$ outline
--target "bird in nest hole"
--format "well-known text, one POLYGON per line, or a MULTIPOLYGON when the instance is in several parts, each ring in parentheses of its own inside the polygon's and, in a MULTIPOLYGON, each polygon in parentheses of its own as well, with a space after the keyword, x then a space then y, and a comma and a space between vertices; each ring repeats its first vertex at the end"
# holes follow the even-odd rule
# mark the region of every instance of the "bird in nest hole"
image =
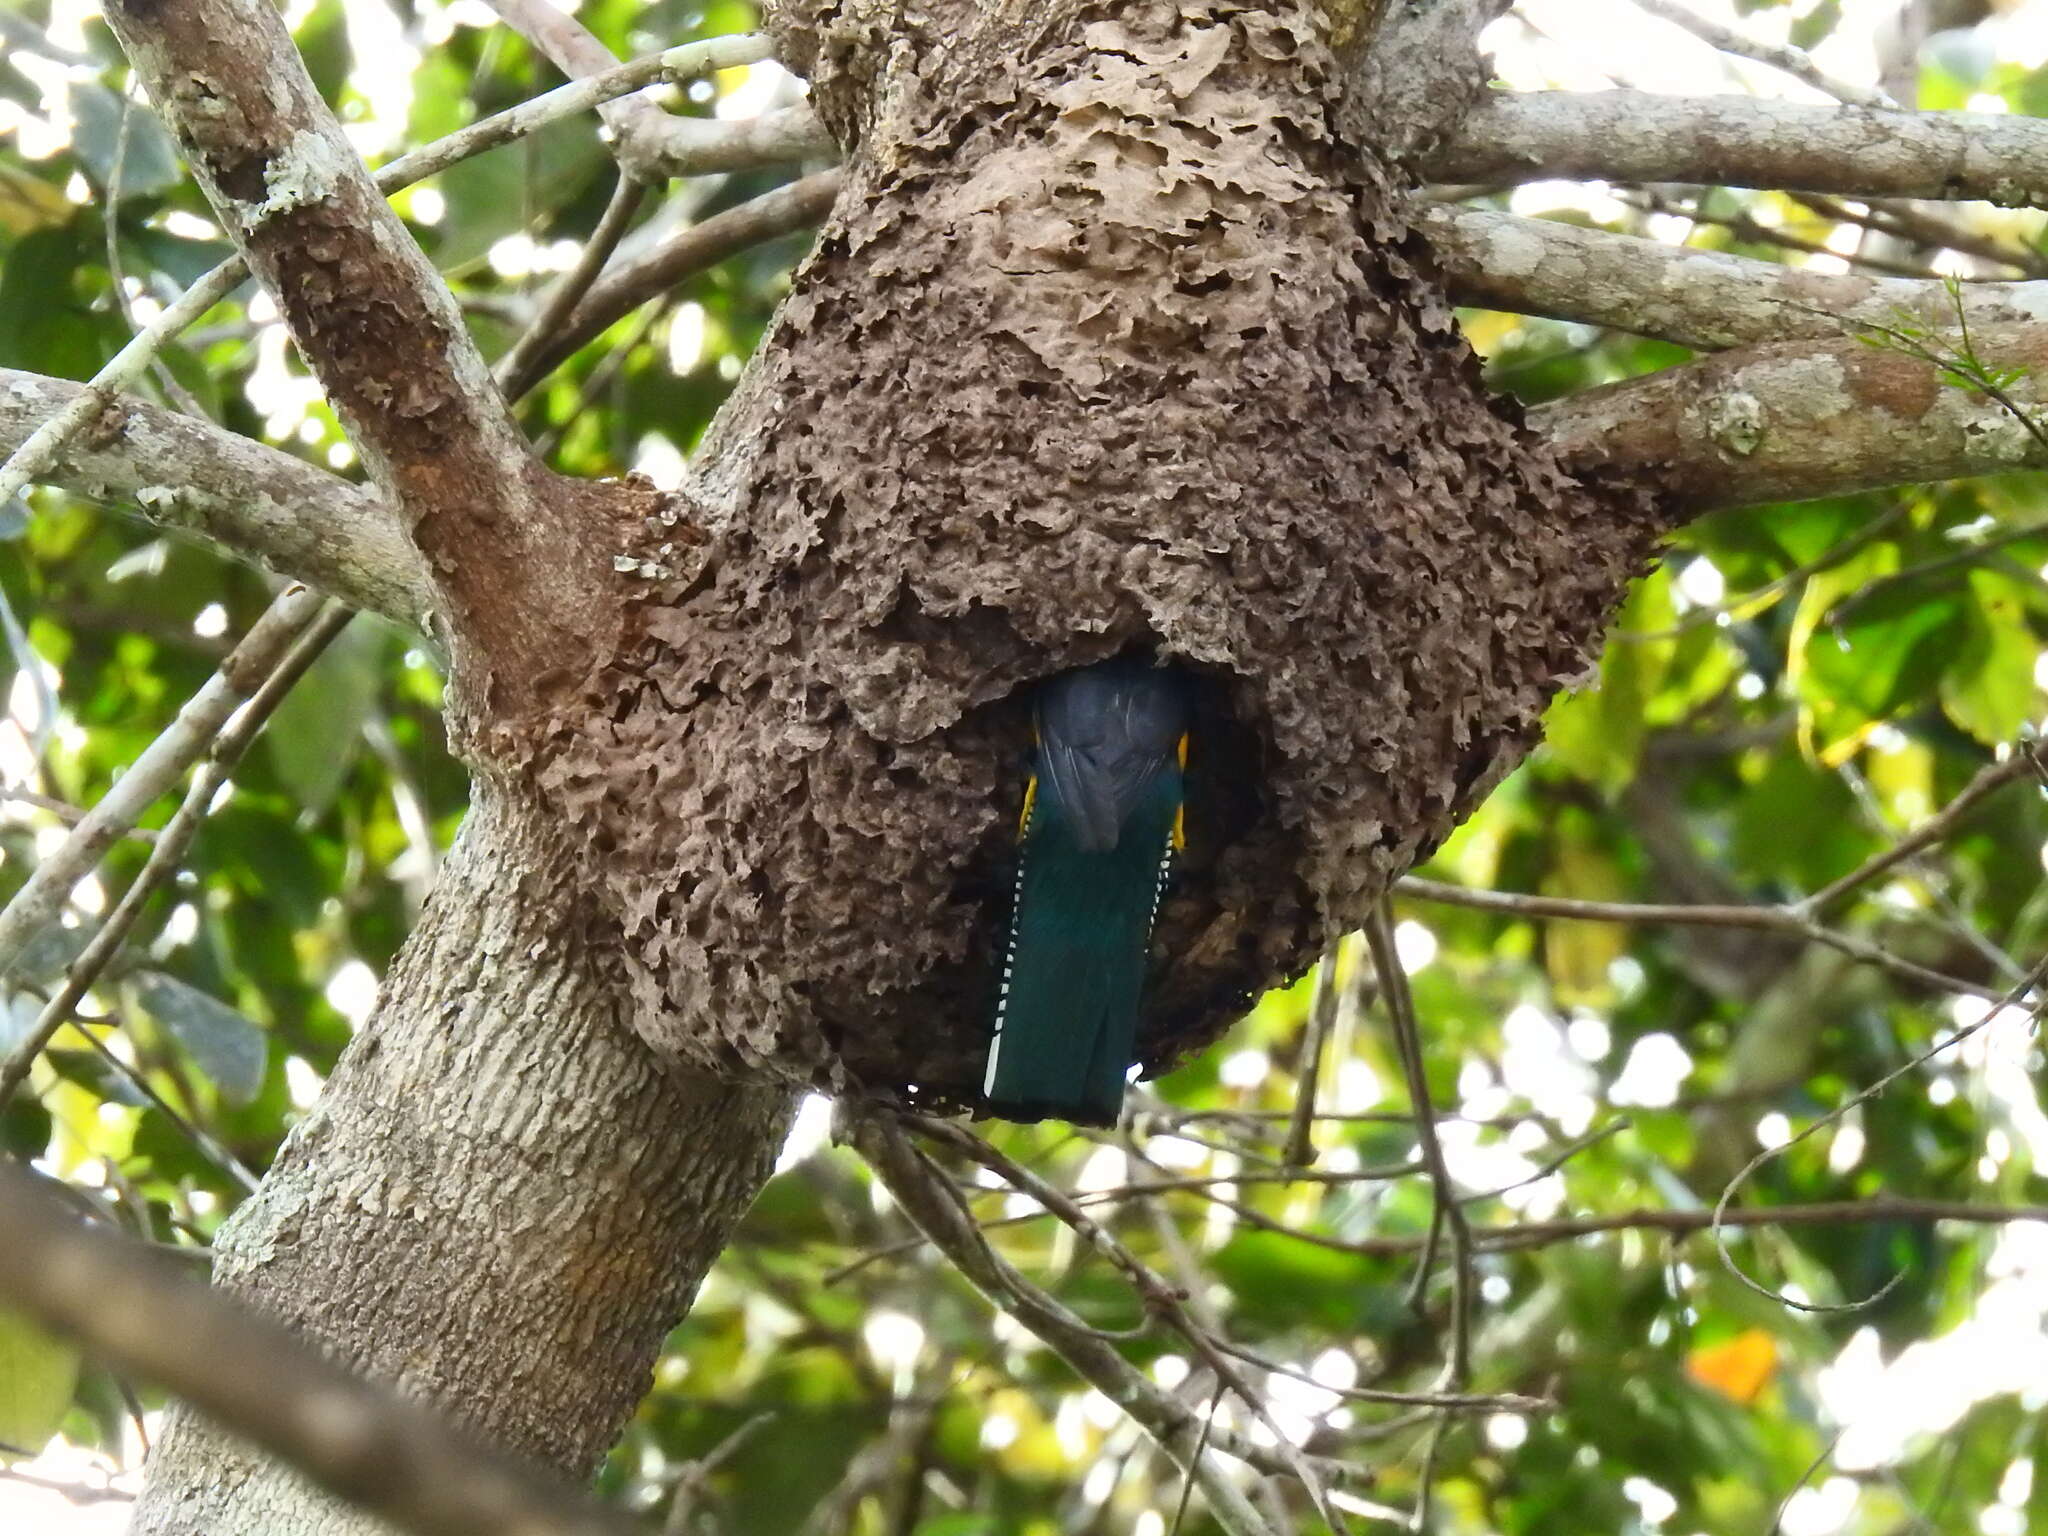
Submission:
POLYGON ((1034 703, 1034 758, 1019 822, 1017 875, 983 1085, 986 1112, 1012 1120, 1062 1119, 1080 1124, 1113 1125, 1119 1116, 1135 1045, 1153 928, 1175 853, 1184 847, 1183 803, 1190 714, 1188 678, 1176 668, 1127 655, 1058 675, 1039 684, 1034 703))

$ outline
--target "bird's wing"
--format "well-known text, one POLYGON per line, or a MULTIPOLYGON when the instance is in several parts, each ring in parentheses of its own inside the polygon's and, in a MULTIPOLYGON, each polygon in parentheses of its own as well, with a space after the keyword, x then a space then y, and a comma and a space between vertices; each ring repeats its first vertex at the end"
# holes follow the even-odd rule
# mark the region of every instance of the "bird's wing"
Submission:
POLYGON ((1115 848, 1124 822, 1155 779, 1173 763, 1186 726, 1187 707, 1182 679, 1167 669, 1113 661, 1061 675, 1043 684, 1038 705, 1040 777, 1056 804, 1068 815, 1081 848, 1099 852, 1115 848))

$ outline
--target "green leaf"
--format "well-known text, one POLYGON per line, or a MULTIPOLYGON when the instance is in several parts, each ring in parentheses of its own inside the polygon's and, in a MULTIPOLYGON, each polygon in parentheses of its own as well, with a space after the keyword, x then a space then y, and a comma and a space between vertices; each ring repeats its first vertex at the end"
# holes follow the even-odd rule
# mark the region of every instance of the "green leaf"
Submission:
POLYGON ((2006 579, 1991 572, 1972 572, 1971 585, 1980 602, 1967 616, 1967 637, 1941 678, 1940 695, 1944 712, 1958 726, 1989 747, 2011 742, 2033 713, 2036 701, 2034 670, 2041 648, 2027 623, 2022 599, 2010 591, 2006 579))
POLYGON ((1870 724, 1886 719, 1930 692, 1965 641, 1966 621, 1963 604, 1950 592, 1929 593, 1921 583, 1905 582, 1875 588, 1867 598, 1856 596, 1830 607, 1831 581, 1815 581, 1809 587, 1794 638, 1804 637, 1789 671, 1806 713, 1812 748, 1822 756, 1857 739, 1870 724))
POLYGON ((119 195, 123 198, 153 195, 181 183, 185 174, 174 145, 148 104, 127 102, 123 130, 124 103, 115 93, 96 83, 81 80, 70 85, 70 108, 76 122, 71 146, 99 188, 112 188, 118 165, 119 195))
POLYGON ((1856 863, 1869 852, 1867 835, 1858 819, 1853 796, 1838 774, 1820 771, 1796 751, 1772 753, 1734 807, 1731 850, 1739 867, 1762 877, 1783 879, 1809 890, 1856 863))
POLYGON ((1211 1271, 1237 1295, 1239 1315, 1270 1327, 1310 1326, 1343 1329, 1357 1326, 1373 1299, 1372 1268, 1361 1258, 1288 1240, 1277 1233, 1242 1230, 1212 1256, 1211 1271))
POLYGON ((1808 565, 1847 539, 1853 529, 1869 519, 1869 512, 1856 502, 1840 499, 1826 499, 1771 507, 1760 528, 1747 523, 1738 530, 1745 538, 1763 538, 1776 545, 1793 565, 1808 565))
POLYGON ((1841 0, 1822 0, 1819 4, 1793 22, 1789 30, 1789 39, 1794 47, 1804 50, 1813 48, 1830 36, 1839 24, 1841 17, 1841 0))
POLYGON ((1638 583, 1615 623, 1616 635, 1609 644, 1597 683, 1555 701, 1545 718, 1545 742, 1551 756, 1575 774, 1611 792, 1622 788, 1633 776, 1647 730, 1649 703, 1664 682, 1677 642, 1670 638, 1634 638, 1645 635, 1660 636, 1671 628, 1676 616, 1668 569, 1661 568, 1638 583))
POLYGON ((55 919, 44 925, 23 947, 7 971, 8 975, 23 982, 33 984, 52 982, 63 974, 89 943, 94 930, 86 927, 66 927, 55 919))
POLYGON ((264 734, 265 745, 279 776, 308 812, 318 814, 330 805, 349 772, 361 744, 363 726, 376 702, 386 645, 384 633, 369 620, 359 619, 337 638, 282 703, 264 734))
POLYGON ((539 216, 566 203, 606 168, 608 158, 587 124, 565 120, 520 142, 473 158, 450 168, 439 180, 446 203, 435 260, 445 268, 457 268, 486 254, 499 239, 536 226, 539 216))
POLYGON ((318 91, 328 102, 335 102, 344 90, 353 58, 344 7, 333 0, 322 0, 295 29, 294 40, 318 91))
POLYGON ((1922 59, 1923 67, 1933 67, 1973 92, 1983 89, 1991 79, 1998 64, 1998 50, 1992 40, 1977 33, 1974 28, 1953 27, 1934 32, 1923 45, 1922 59))
POLYGON ((39 229, 13 244, 0 271, 0 367, 13 367, 79 380, 89 378, 111 354, 102 323, 79 302, 73 287, 73 276, 86 259, 70 227, 39 229))
POLYGON ((80 1356, 76 1346, 55 1337, 17 1312, 0 1308, 0 1446, 30 1454, 38 1453, 56 1432, 72 1400, 78 1380, 80 1356))
POLYGON ((0 1113, 0 1149, 23 1160, 43 1157, 48 1151, 54 1123, 50 1111, 33 1097, 21 1092, 0 1113))
POLYGON ((124 225, 122 235, 125 262, 131 262, 134 272, 153 271, 169 278, 180 289, 189 287, 234 252, 228 242, 191 239, 147 226, 124 225))
POLYGON ((68 1048, 46 1050, 41 1060, 63 1080, 85 1089, 105 1103, 139 1109, 148 1105, 149 1100, 128 1077, 96 1050, 68 1048))
MULTIPOLYGON (((1611 999, 1610 966, 1628 949, 1629 935, 1622 925, 1554 919, 1545 924, 1543 953, 1557 998, 1568 1005, 1600 1006, 1611 999)), ((1573 813, 1559 819, 1550 869, 1539 886, 1543 895, 1595 901, 1615 901, 1627 895, 1624 878, 1612 857, 1588 834, 1587 817, 1573 813)))
POLYGON ((231 1103, 244 1104, 254 1098, 261 1085, 267 1061, 267 1037, 262 1029, 242 1014, 179 979, 161 972, 143 971, 130 981, 141 1007, 182 1045, 199 1067, 231 1103))
POLYGON ((11 165, 0 164, 0 233, 23 234, 46 227, 67 224, 74 215, 74 208, 58 186, 11 165))

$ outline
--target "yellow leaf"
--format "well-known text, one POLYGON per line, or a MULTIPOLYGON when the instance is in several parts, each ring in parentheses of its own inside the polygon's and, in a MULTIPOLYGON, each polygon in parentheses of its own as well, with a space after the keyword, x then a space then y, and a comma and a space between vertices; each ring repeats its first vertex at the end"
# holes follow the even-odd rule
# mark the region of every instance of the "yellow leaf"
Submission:
POLYGON ((1724 1341, 1695 1348, 1687 1356, 1686 1371, 1692 1379, 1716 1390, 1737 1403, 1747 1405, 1754 1402, 1775 1374, 1778 1358, 1774 1337, 1760 1328, 1750 1328, 1724 1341))
MULTIPOLYGON (((1611 999, 1610 967, 1627 949, 1630 934, 1623 924, 1553 918, 1545 927, 1544 957, 1557 998, 1568 1005, 1597 1006, 1611 999)), ((1587 839, 1561 829, 1550 870, 1538 884, 1541 894, 1593 901, 1616 901, 1624 895, 1624 877, 1613 861, 1587 839)))
POLYGON ((76 211, 60 189, 24 171, 0 165, 0 229, 16 236, 68 221, 76 211))
POLYGON ((74 1394, 79 1365, 78 1350, 68 1342, 55 1338, 18 1313, 0 1310, 0 1445, 31 1454, 39 1453, 60 1425, 74 1394))

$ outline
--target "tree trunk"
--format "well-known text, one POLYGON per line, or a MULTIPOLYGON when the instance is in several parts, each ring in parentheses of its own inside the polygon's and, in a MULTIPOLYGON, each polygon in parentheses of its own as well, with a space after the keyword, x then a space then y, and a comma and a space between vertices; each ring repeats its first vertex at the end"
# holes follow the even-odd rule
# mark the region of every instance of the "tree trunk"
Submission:
MULTIPOLYGON (((794 1103, 788 1093, 688 1077, 662 1065, 621 1021, 592 954, 580 940, 579 900, 557 835, 538 817, 480 781, 477 800, 422 919, 393 968, 379 1006, 253 1198, 219 1234, 216 1282, 303 1330, 345 1361, 434 1401, 488 1439, 578 1477, 589 1474, 613 1442, 646 1387, 656 1352, 772 1167, 794 1103)), ((182 1408, 173 1408, 132 1528, 143 1536, 364 1536, 380 1528, 182 1408)))
MULTIPOLYGON (((666 504, 631 486, 573 488, 531 471, 449 478, 421 417, 392 428, 385 480, 449 591, 461 739, 483 768, 473 820, 374 1017, 256 1198, 224 1232, 218 1278, 369 1372, 402 1382, 501 1443, 577 1475, 594 1466, 634 1405, 658 1345, 769 1170, 798 1084, 971 1100, 1025 717, 1012 695, 1036 677, 1131 646, 1166 650, 1201 677, 1185 877, 1162 914, 1154 1007, 1140 1048, 1153 1068, 1214 1037, 1255 990, 1293 972, 1444 834, 1532 744, 1544 702, 1585 660, 1658 531, 1657 510, 1631 484, 1580 485, 1508 407, 1489 398, 1406 216, 1358 80, 1377 0, 1164 0, 1144 5, 783 0, 768 18, 849 155, 844 192, 795 293, 702 450, 691 495, 666 504), (761 1086, 681 1076, 656 1056, 761 1086), (478 541, 526 571, 466 558, 478 541), (517 548, 491 536, 545 521, 517 548)), ((323 107, 303 81, 294 118, 217 58, 226 29, 189 17, 134 47, 294 329, 364 433, 392 404, 332 356, 365 289, 285 257, 294 237, 372 281, 408 281, 367 234, 382 202, 277 196, 323 107), (228 135, 215 96, 249 95, 228 135)), ((292 1478, 179 1415, 156 1459, 141 1532, 322 1532, 358 1527, 292 1478)), ((440 379, 431 426, 489 446, 504 423, 459 396, 473 368, 440 379)), ((126 0, 124 26, 147 35, 158 11, 126 0)))

